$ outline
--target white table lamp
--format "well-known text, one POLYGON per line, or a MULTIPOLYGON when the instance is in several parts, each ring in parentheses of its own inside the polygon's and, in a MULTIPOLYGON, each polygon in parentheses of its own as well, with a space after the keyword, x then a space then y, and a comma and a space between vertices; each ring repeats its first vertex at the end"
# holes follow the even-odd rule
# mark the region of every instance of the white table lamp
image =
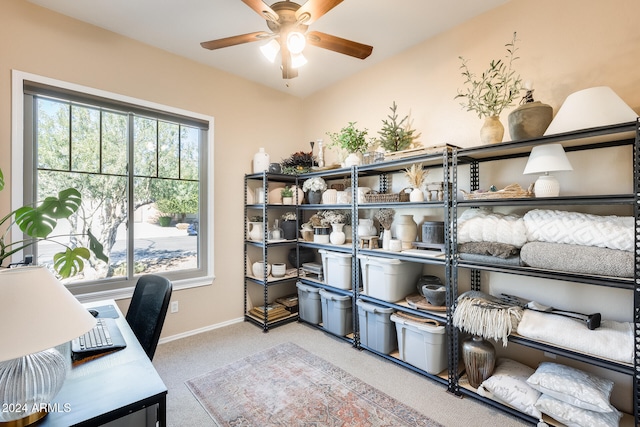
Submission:
POLYGON ((562 171, 569 171, 573 170, 561 144, 547 144, 533 147, 523 174, 535 174, 544 173, 536 181, 534 187, 534 192, 536 197, 558 197, 560 187, 556 178, 549 174, 549 172, 562 171))
POLYGON ((636 121, 638 115, 608 86, 600 86, 585 89, 569 94, 543 135, 548 135, 561 133, 596 127, 611 125, 636 121))
POLYGON ((0 413, 0 422, 12 423, 16 425, 27 425, 38 420, 46 415, 51 401, 61 388, 71 363, 70 354, 64 354, 54 347, 64 344, 90 330, 97 321, 47 268, 38 266, 7 269, 0 272, 0 301, 4 302, 0 315, 0 339, 3 343, 0 347, 0 400, 5 406, 0 413))

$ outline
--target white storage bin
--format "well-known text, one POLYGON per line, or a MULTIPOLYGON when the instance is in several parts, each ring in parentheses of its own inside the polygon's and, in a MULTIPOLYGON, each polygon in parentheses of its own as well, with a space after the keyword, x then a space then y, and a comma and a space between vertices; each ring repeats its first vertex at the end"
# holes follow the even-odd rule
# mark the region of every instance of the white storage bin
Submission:
POLYGON ((358 255, 361 265, 362 279, 364 288, 363 293, 368 296, 390 302, 396 302, 417 291, 416 285, 422 273, 422 264, 387 258, 373 257, 365 255, 358 255))
POLYGON ((307 285, 297 281, 298 294, 299 314, 300 319, 313 324, 320 324, 322 321, 321 302, 320 293, 319 295, 320 288, 307 285))
POLYGON ((390 317, 394 312, 394 308, 389 308, 366 302, 359 299, 356 302, 358 311, 360 338, 360 343, 363 345, 381 353, 388 354, 397 348, 397 338, 395 325, 391 322, 390 317))
POLYGON ((338 294, 330 292, 324 289, 319 290, 321 302, 323 328, 329 332, 339 336, 344 336, 353 332, 352 307, 352 301, 351 296, 338 294))
POLYGON ((447 368, 447 340, 444 326, 436 326, 431 324, 418 322, 403 318, 393 313, 389 318, 395 323, 397 335, 400 359, 416 367, 434 375, 438 374, 447 368))
POLYGON ((325 282, 328 285, 339 289, 343 289, 347 290, 352 288, 351 280, 352 272, 352 254, 336 252, 320 249, 318 251, 322 258, 323 271, 325 282))

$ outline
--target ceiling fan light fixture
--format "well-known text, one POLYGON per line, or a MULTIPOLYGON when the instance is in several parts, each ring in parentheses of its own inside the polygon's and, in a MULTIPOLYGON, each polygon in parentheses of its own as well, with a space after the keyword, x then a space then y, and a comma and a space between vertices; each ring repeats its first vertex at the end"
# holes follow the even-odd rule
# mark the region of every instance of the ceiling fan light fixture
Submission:
POLYGON ((266 44, 260 47, 262 54, 273 64, 277 55, 280 49, 279 43, 274 39, 272 39, 266 44))
POLYGON ((291 31, 287 36, 287 47, 289 51, 293 54, 300 54, 304 50, 306 43, 305 35, 297 31, 291 31))
POLYGON ((306 64, 307 60, 302 53, 297 53, 299 54, 292 54, 291 57, 291 67, 294 68, 298 68, 306 64))

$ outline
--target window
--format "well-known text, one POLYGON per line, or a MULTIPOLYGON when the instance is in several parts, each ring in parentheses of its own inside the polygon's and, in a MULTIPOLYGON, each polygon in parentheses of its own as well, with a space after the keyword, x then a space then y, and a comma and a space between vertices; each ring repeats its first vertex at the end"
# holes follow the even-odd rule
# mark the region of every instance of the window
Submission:
POLYGON ((60 221, 48 241, 38 242, 33 254, 38 264, 53 266, 53 255, 66 247, 88 246, 88 230, 100 241, 109 260, 108 264, 92 256, 81 273, 64 282, 74 293, 83 294, 132 287, 140 274, 159 273, 175 281, 196 282, 209 276, 211 254, 209 191, 209 121, 160 109, 109 98, 25 80, 23 87, 24 136, 23 169, 24 204, 41 200, 71 186, 81 192, 82 208, 68 221, 60 221))

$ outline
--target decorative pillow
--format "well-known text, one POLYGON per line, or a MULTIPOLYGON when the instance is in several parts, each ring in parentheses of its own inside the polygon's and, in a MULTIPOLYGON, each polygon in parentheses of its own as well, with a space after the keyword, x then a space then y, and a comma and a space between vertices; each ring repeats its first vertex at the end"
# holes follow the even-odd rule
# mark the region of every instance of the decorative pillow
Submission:
POLYGON ((527 384, 526 380, 534 373, 534 369, 511 359, 501 358, 498 362, 492 376, 485 380, 478 389, 479 394, 505 403, 524 413, 540 419, 542 417, 541 412, 534 406, 541 393, 527 384))
POLYGON ((540 392, 577 407, 598 412, 611 412, 615 410, 609 401, 611 392, 614 384, 612 380, 605 379, 572 367, 550 362, 543 362, 527 381, 528 384, 540 392))
POLYGON ((612 412, 603 413, 579 408, 565 402, 556 399, 550 396, 543 394, 538 400, 535 406, 543 413, 566 425, 568 427, 618 427, 621 415, 614 407, 612 412))

